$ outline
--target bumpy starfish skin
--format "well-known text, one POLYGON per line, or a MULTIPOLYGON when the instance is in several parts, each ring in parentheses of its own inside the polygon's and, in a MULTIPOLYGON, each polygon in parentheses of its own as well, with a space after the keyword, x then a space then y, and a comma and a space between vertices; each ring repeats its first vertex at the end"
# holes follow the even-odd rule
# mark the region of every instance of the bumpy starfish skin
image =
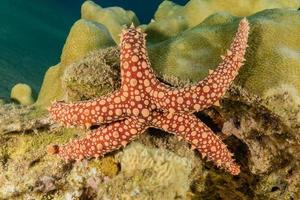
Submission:
POLYGON ((243 19, 240 23, 237 33, 232 44, 226 55, 222 57, 222 61, 215 71, 211 72, 209 76, 195 85, 179 89, 168 86, 158 81, 155 76, 150 64, 146 50, 145 39, 145 34, 133 27, 123 31, 121 38, 121 53, 120 57, 121 67, 121 86, 119 90, 109 95, 92 100, 81 102, 68 104, 63 102, 57 102, 53 104, 49 110, 51 117, 55 120, 67 125, 83 125, 87 126, 103 124, 100 128, 90 131, 85 138, 76 139, 63 146, 54 145, 49 148, 49 151, 58 155, 67 160, 80 160, 87 157, 98 157, 103 155, 126 144, 149 127, 155 127, 175 134, 180 139, 184 139, 191 144, 192 148, 196 149, 201 152, 202 157, 206 157, 217 165, 234 175, 238 174, 240 171, 239 167, 231 157, 232 155, 220 139, 204 124, 192 114, 192 113, 208 107, 217 102, 226 91, 236 76, 240 67, 242 66, 247 43, 249 28, 247 20, 243 19))
POLYGON ((221 166, 234 175, 239 173, 240 171, 239 167, 234 161, 231 157, 233 156, 228 150, 223 142, 203 123, 192 114, 176 113, 170 113, 166 112, 166 113, 155 116, 152 121, 151 126, 162 129, 163 130, 175 134, 179 139, 183 139, 190 143, 193 149, 197 149, 201 154, 203 158, 207 157, 208 159, 213 161, 217 166, 221 166))
POLYGON ((144 132, 147 127, 146 126, 145 120, 142 120, 137 117, 133 117, 120 121, 110 123, 108 126, 103 126, 97 129, 91 131, 87 134, 86 138, 78 139, 71 141, 65 146, 59 147, 55 145, 50 148, 51 153, 58 153, 59 155, 67 160, 80 160, 84 158, 94 157, 98 157, 112 151, 113 150, 121 147, 126 145, 129 141, 133 140, 138 134, 144 132))
POLYGON ((157 88, 153 94, 155 100, 158 107, 171 112, 179 111, 192 112, 199 111, 209 107, 214 104, 218 102, 222 95, 223 96, 237 75, 239 68, 243 65, 245 50, 246 52, 248 34, 249 30, 248 22, 244 18, 240 24, 238 31, 234 40, 230 47, 227 51, 225 56, 221 56, 222 61, 217 68, 213 72, 211 69, 209 76, 208 76, 197 84, 196 85, 179 89, 175 88, 171 88, 160 83, 157 88), (161 93, 161 96, 157 95, 161 93))

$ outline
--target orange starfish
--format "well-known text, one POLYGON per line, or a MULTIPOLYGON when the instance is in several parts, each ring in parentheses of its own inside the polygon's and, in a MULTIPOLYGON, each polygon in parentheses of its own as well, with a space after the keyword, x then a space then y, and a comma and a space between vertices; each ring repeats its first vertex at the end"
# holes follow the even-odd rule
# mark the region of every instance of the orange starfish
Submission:
POLYGON ((236 76, 239 69, 243 64, 245 51, 247 46, 249 27, 247 20, 245 18, 240 21, 238 30, 232 44, 216 70, 212 71, 207 77, 196 85, 179 89, 171 87, 159 82, 150 66, 145 43, 145 34, 132 26, 128 29, 123 31, 121 35, 121 53, 120 57, 121 65, 121 85, 120 89, 108 95, 92 100, 69 104, 62 102, 57 102, 53 104, 49 110, 51 117, 55 120, 67 125, 85 125, 89 127, 92 125, 107 124, 89 132, 85 138, 75 139, 67 144, 62 146, 54 145, 49 148, 49 152, 56 154, 67 160, 80 160, 87 157, 99 157, 126 144, 142 133, 149 127, 155 127, 175 134, 179 139, 183 139, 190 143, 193 149, 197 149, 205 157, 212 161, 218 166, 222 167, 227 171, 234 175, 238 174, 240 171, 239 165, 232 159, 232 155, 220 139, 203 123, 191 113, 202 110, 216 103, 226 91, 236 76))

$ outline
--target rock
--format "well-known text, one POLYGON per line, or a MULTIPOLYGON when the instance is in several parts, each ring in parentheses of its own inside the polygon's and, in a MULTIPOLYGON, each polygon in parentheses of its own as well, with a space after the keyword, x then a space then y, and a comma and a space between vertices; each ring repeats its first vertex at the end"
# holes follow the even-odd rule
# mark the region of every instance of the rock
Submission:
POLYGON ((238 138, 241 142, 245 144, 242 151, 246 160, 246 166, 254 176, 258 176, 255 193, 265 198, 282 199, 287 199, 300 194, 297 184, 293 179, 298 180, 300 177, 299 158, 299 150, 300 138, 298 134, 300 130, 300 125, 299 117, 300 109, 299 96, 292 87, 286 88, 277 88, 269 92, 267 97, 262 98, 246 91, 240 87, 235 86, 231 88, 227 95, 223 98, 222 107, 219 112, 225 122, 222 128, 222 132, 228 135, 233 135, 238 138))
POLYGON ((19 83, 14 86, 11 91, 11 99, 12 99, 23 105, 30 105, 34 103, 33 94, 31 87, 26 84, 23 84, 19 83))

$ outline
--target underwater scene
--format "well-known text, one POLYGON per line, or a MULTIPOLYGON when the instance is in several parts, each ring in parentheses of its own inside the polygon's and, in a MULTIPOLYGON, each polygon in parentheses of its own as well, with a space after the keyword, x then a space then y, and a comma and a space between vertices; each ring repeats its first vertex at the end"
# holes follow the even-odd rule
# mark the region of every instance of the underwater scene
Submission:
POLYGON ((1 0, 0 7, 0 200, 214 200, 300 200, 300 0, 149 0, 145 1, 137 0, 42 0, 1 0))

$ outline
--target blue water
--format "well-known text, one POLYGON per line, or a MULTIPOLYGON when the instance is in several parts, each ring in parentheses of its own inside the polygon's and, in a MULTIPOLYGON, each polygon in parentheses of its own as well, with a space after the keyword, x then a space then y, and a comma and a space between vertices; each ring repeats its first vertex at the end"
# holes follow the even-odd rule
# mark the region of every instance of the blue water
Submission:
MULTIPOLYGON (((12 87, 16 84, 22 82, 30 85, 37 95, 40 88, 44 74, 49 66, 56 65, 59 61, 61 52, 63 45, 71 26, 76 20, 80 18, 80 6, 85 1, 78 0, 1 0, 0 3, 0 98, 8 98, 12 87)), ((115 6, 119 6, 134 11, 138 17, 141 23, 147 23, 149 22, 158 6, 163 1, 153 0, 93 0, 102 7, 115 6)), ((184 5, 188 0, 176 0, 175 2, 184 5)))

